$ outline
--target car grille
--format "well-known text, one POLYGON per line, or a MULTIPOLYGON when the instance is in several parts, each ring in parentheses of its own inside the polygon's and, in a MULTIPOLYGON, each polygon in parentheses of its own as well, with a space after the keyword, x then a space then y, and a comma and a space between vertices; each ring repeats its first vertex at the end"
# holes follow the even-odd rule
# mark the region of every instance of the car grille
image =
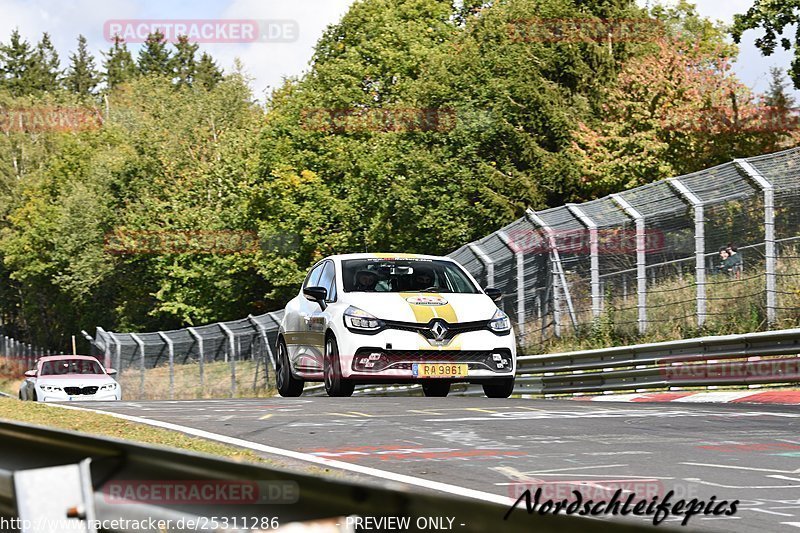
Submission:
POLYGON ((64 392, 69 395, 73 396, 80 395, 92 395, 96 394, 98 390, 98 386, 89 386, 85 387, 64 387, 64 392))
MULTIPOLYGON (((391 329, 416 332, 429 340, 437 340, 432 328, 437 321, 435 319, 426 324, 413 323, 393 321, 384 321, 386 329, 391 329)), ((446 341, 452 340, 458 334, 475 331, 488 330, 488 321, 467 322, 451 324, 442 320, 438 320, 448 329, 441 340, 446 341)))
POLYGON ((476 351, 446 350, 419 350, 415 351, 395 350, 384 350, 377 348, 362 348, 357 351, 352 363, 352 370, 360 372, 378 372, 383 370, 396 369, 409 370, 415 362, 457 363, 466 363, 470 369, 476 369, 491 370, 497 372, 505 372, 512 367, 511 352, 507 349, 476 351), (494 360, 495 353, 501 356, 502 366, 498 368, 498 361, 494 360))

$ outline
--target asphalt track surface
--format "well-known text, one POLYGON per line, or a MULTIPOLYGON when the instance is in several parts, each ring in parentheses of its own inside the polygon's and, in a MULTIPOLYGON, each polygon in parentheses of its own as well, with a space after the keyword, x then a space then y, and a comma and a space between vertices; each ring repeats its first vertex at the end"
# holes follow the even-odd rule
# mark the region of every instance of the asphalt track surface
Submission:
MULTIPOLYGON (((609 499, 617 489, 636 493, 639 500, 673 491, 675 499, 739 500, 738 511, 732 516, 693 516, 687 528, 680 528, 681 517, 669 517, 662 525, 688 530, 752 532, 800 530, 800 407, 792 406, 677 404, 586 403, 573 401, 469 398, 375 397, 334 398, 318 397, 289 399, 122 402, 80 406, 175 424, 275 447, 514 498, 528 488, 554 500, 573 498, 570 491, 577 490, 587 499, 609 499)), ((652 524, 652 517, 625 518, 652 524)))

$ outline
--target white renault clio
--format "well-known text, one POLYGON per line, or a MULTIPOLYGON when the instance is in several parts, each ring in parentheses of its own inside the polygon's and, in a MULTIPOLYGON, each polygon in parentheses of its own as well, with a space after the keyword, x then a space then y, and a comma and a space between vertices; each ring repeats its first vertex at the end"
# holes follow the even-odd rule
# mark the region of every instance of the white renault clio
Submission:
POLYGON ((481 289, 473 277, 455 261, 445 257, 404 254, 350 254, 327 257, 311 268, 298 295, 287 304, 277 343, 277 385, 281 396, 300 396, 306 381, 323 381, 329 396, 351 396, 356 384, 395 383, 421 383, 425 396, 447 396, 452 382, 480 383, 488 397, 505 398, 512 394, 516 367, 516 344, 509 318, 494 302, 502 296, 497 289, 481 289))

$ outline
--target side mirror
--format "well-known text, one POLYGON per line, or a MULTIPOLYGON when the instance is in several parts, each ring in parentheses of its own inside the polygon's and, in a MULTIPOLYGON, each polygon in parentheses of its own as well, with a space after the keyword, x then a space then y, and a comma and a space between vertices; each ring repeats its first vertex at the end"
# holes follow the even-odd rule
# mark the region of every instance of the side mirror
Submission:
POLYGON ((117 374, 117 370, 113 369, 114 368, 110 368, 106 370, 106 371, 109 376, 114 376, 117 374))
POLYGON ((24 371, 24 376, 27 377, 36 377, 36 370, 29 370, 25 372, 24 371))
POLYGON ((485 292, 486 295, 490 297, 493 301, 498 302, 502 299, 503 294, 501 290, 496 288, 486 288, 484 292, 485 292))
POLYGON ((325 309, 326 305, 325 301, 327 297, 327 289, 323 287, 318 287, 308 287, 303 289, 303 293, 306 299, 310 301, 318 303, 322 309, 325 309))

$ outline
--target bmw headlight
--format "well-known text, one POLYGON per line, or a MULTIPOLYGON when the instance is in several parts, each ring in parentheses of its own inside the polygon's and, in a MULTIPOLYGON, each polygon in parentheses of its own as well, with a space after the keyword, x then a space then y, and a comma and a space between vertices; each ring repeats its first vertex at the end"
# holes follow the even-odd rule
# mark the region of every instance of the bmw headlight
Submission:
POLYGON ((46 392, 63 392, 62 388, 60 387, 53 386, 49 385, 42 385, 41 388, 46 392))
POLYGON ((115 383, 111 383, 101 386, 99 390, 102 391, 112 391, 116 390, 117 386, 117 383, 113 382, 115 383))
POLYGON ((510 330, 511 326, 508 316, 501 310, 499 308, 489 322, 489 328, 496 332, 506 332, 510 330))
POLYGON ((346 326, 349 329, 365 331, 377 331, 383 327, 383 322, 371 314, 354 306, 350 306, 344 313, 344 321, 346 326))

